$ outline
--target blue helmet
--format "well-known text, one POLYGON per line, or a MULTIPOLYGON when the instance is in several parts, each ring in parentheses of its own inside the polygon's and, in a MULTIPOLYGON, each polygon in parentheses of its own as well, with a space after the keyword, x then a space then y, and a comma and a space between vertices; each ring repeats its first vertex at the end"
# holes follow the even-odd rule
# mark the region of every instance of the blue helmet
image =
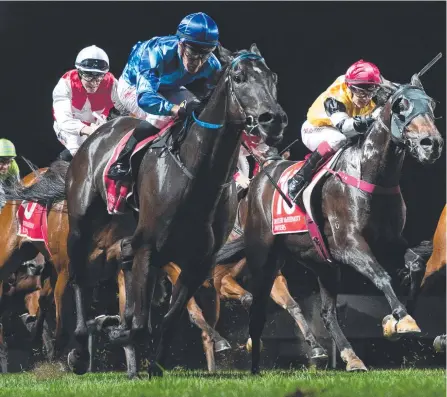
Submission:
POLYGON ((214 47, 218 45, 219 33, 218 28, 214 20, 205 13, 200 12, 198 13, 190 14, 182 19, 177 29, 177 35, 181 42, 191 43, 201 47, 214 47))

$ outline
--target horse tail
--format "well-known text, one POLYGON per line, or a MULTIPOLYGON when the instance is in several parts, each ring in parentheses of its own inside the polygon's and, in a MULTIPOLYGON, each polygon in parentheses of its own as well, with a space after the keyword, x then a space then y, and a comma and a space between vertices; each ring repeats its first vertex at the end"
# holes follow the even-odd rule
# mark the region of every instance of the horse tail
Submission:
POLYGON ((217 264, 227 264, 235 262, 241 260, 245 255, 245 246, 244 235, 236 239, 229 242, 222 247, 217 254, 216 261, 217 264))
POLYGON ((50 206, 54 203, 64 200, 66 198, 65 189, 65 181, 69 163, 62 160, 57 160, 53 162, 45 173, 37 175, 35 183, 27 187, 24 186, 20 181, 10 184, 4 184, 3 188, 6 200, 16 200, 37 202, 46 206, 50 206))

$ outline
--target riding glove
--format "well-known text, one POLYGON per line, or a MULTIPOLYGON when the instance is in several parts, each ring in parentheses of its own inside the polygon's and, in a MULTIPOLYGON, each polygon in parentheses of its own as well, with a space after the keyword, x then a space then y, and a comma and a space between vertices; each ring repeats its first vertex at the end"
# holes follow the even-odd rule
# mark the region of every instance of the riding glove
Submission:
POLYGON ((360 133, 365 133, 374 122, 376 120, 372 117, 368 116, 356 116, 352 118, 354 119, 353 126, 356 131, 360 133))
POLYGON ((190 117, 194 111, 196 109, 200 106, 201 102, 200 101, 196 99, 191 99, 193 100, 187 101, 185 106, 181 106, 178 111, 178 117, 181 119, 185 119, 186 117, 190 117))

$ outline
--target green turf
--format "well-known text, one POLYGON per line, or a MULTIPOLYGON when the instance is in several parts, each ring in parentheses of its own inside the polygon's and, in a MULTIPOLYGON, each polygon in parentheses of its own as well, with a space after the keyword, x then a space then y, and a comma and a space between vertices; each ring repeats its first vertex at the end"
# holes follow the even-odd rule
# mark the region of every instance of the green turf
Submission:
POLYGON ((273 396, 278 397, 292 395, 298 397, 336 396, 345 397, 400 397, 433 397, 446 395, 446 374, 444 370, 372 370, 367 373, 349 373, 338 371, 315 371, 311 370, 293 371, 278 371, 266 372, 260 377, 253 377, 245 372, 232 372, 224 371, 212 376, 202 372, 171 371, 166 373, 163 378, 128 381, 124 373, 106 373, 78 376, 70 374, 31 373, 0 375, 0 396, 30 397, 39 396, 61 396, 92 397, 98 396, 117 397, 167 396, 172 397, 200 396, 219 397, 240 397, 247 396, 264 397, 273 396))

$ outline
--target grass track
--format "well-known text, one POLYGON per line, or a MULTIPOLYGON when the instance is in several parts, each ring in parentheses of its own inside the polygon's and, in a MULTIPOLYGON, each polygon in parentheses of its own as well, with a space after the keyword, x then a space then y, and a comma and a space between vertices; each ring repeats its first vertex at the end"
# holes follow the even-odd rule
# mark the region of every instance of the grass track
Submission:
MULTIPOLYGON (((263 377, 253 377, 246 372, 235 372, 223 371, 214 376, 203 372, 168 371, 163 378, 150 380, 143 375, 142 380, 128 381, 124 373, 111 373, 89 374, 80 377, 72 374, 48 373, 38 373, 8 374, 0 376, 0 396, 29 397, 45 396, 50 397, 62 396, 91 397, 101 396, 112 397, 141 397, 145 396, 168 397, 243 397, 247 396, 260 397, 278 397, 287 396, 298 389, 304 393, 305 397, 388 397, 438 397, 446 397, 446 371, 439 369, 434 370, 372 370, 367 373, 349 373, 338 371, 315 371, 311 370, 291 371, 276 371, 264 372, 263 377)), ((297 397, 303 396, 303 394, 293 394, 297 397)))

